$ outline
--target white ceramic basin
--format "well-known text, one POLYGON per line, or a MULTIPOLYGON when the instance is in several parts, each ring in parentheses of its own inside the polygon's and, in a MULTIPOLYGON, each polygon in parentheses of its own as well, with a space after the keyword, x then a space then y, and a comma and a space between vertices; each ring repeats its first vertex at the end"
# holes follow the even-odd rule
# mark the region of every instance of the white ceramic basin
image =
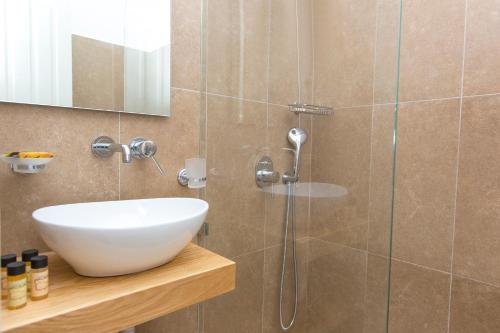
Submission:
POLYGON ((64 259, 81 275, 98 277, 120 275, 142 271, 159 266, 173 259, 195 236, 205 219, 208 209, 208 203, 202 200, 190 198, 159 198, 151 199, 84 203, 45 207, 32 212, 41 236, 48 246, 64 259))

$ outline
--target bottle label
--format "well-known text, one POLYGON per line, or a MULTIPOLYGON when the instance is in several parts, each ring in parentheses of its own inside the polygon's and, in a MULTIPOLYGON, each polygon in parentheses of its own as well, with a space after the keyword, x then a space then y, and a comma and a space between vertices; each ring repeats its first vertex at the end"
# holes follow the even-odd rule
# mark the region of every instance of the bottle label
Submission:
POLYGON ((27 290, 26 279, 24 278, 16 281, 8 281, 8 286, 9 294, 8 305, 11 307, 17 307, 23 305, 27 302, 27 290))
POLYGON ((45 296, 48 292, 48 284, 49 286, 48 279, 48 270, 45 270, 41 272, 31 272, 31 296, 34 297, 38 297, 45 296))
POLYGON ((1 294, 3 296, 7 296, 8 294, 7 274, 3 269, 1 272, 1 289, 2 287, 1 294))
POLYGON ((30 274, 31 269, 31 265, 26 263, 25 267, 26 271, 27 286, 27 290, 30 291, 31 286, 30 282, 31 278, 31 272, 30 274))

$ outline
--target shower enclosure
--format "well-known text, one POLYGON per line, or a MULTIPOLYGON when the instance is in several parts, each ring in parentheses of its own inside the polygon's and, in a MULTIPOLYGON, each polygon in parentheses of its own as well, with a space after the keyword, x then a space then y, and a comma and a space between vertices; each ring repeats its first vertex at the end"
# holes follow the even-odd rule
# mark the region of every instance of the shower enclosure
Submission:
POLYGON ((198 309, 199 331, 207 333, 280 332, 292 322, 297 297, 296 317, 288 331, 313 333, 338 332, 387 332, 390 256, 395 120, 397 109, 398 42, 400 22, 400 0, 238 0, 204 0, 203 7, 202 133, 201 154, 207 157, 208 183, 203 197, 210 203, 209 234, 200 240, 203 246, 237 261, 237 289, 231 293, 205 303, 198 309), (262 189, 255 183, 255 164, 264 156, 269 156, 280 175, 293 169, 295 155, 287 136, 293 127, 303 129, 307 136, 301 148, 299 181, 294 189, 295 231, 286 233, 288 185, 280 181, 262 189), (334 108, 329 116, 317 116, 290 112, 288 105, 295 102, 334 108), (295 287, 294 259, 291 251, 296 241, 297 291, 295 287), (286 261, 282 263, 286 244, 288 248, 286 261))
POLYGON ((177 332, 230 333, 278 333, 289 327, 287 332, 310 333, 370 333, 387 332, 389 290, 395 138, 395 120, 397 115, 398 59, 400 20, 400 0, 201 0, 202 19, 200 125, 200 155, 207 158, 207 188, 200 194, 210 205, 207 228, 198 241, 203 246, 237 262, 237 288, 230 293, 167 317, 147 332, 159 327, 177 332), (274 170, 281 174, 279 181, 260 188, 256 182, 256 164, 266 155, 272 160, 274 170), (289 104, 308 104, 333 108, 332 114, 324 116, 290 111, 289 104), (290 208, 289 196, 293 196, 294 229, 286 229, 290 208), (299 181, 291 189, 285 173, 289 176, 300 167, 299 181), (298 143, 300 143, 300 166, 294 165, 298 143), (305 134, 298 138, 298 128, 305 134))

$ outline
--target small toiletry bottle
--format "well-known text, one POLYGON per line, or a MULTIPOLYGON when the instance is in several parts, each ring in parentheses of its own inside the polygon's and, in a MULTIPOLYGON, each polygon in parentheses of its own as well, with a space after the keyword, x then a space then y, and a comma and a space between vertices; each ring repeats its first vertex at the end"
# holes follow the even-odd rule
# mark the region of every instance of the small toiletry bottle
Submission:
POLYGON ((17 260, 16 254, 7 254, 1 256, 1 298, 3 299, 7 299, 8 294, 7 273, 7 267, 6 267, 9 263, 16 262, 17 260))
POLYGON ((31 300, 35 301, 43 299, 48 297, 49 287, 48 257, 44 255, 39 256, 31 257, 31 289, 30 296, 31 300))
POLYGON ((7 265, 8 292, 8 298, 7 307, 12 310, 20 308, 26 305, 27 301, 27 291, 26 270, 24 262, 15 262, 7 265))
POLYGON ((30 284, 31 274, 31 258, 35 256, 38 256, 38 250, 36 249, 30 249, 22 252, 22 261, 25 263, 26 271, 27 284, 28 292, 30 292, 31 282, 30 284))

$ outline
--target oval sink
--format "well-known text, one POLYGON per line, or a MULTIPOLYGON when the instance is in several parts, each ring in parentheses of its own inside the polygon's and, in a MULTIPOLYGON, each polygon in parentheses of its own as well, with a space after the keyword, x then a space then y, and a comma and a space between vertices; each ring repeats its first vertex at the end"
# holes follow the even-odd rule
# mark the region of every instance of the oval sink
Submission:
POLYGON ((173 259, 195 236, 205 219, 208 209, 208 203, 200 199, 188 198, 159 198, 154 199, 128 200, 72 204, 46 207, 33 211, 33 217, 37 222, 37 226, 41 236, 48 246, 69 263, 78 274, 96 277, 122 275, 142 271, 159 266, 173 259))

